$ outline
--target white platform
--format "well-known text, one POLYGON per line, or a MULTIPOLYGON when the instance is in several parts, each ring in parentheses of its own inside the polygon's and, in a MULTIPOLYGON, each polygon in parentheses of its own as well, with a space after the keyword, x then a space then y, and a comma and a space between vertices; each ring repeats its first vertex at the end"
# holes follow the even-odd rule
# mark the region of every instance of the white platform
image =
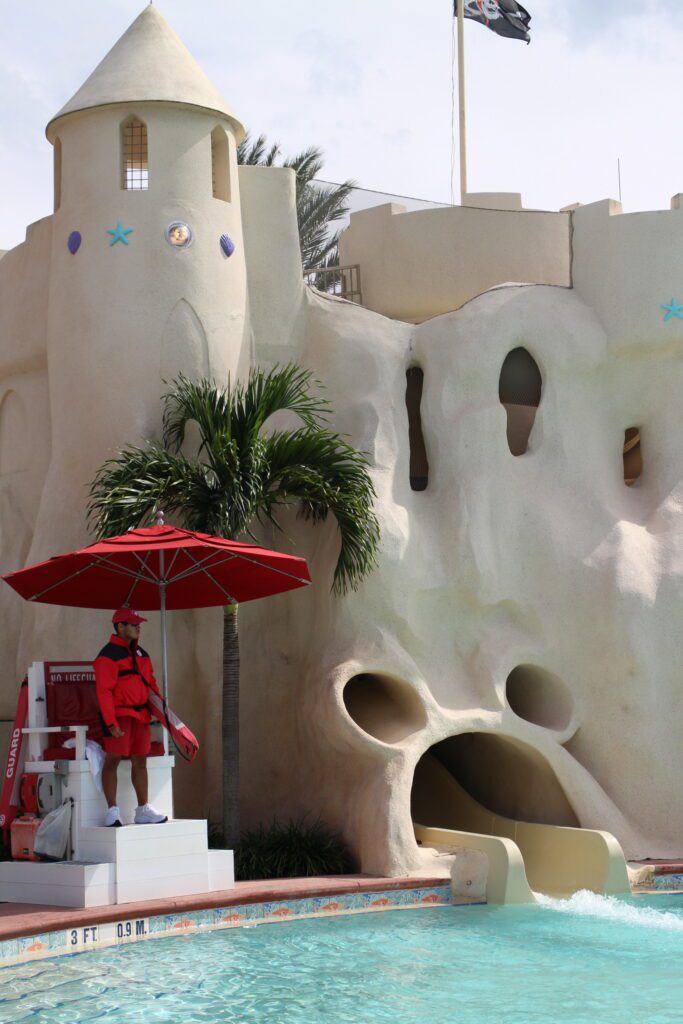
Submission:
POLYGON ((23 903, 70 907, 92 907, 116 904, 116 866, 110 863, 86 864, 75 862, 41 863, 24 861, 0 862, 0 900, 11 903, 23 903))
MULTIPOLYGON (((150 757, 147 761, 150 803, 171 820, 161 825, 132 825, 137 801, 130 778, 130 762, 122 761, 118 770, 117 798, 124 827, 104 827, 106 803, 94 780, 85 754, 85 726, 76 728, 76 751, 82 759, 62 762, 67 772, 62 778, 62 798, 72 798, 71 855, 68 861, 53 863, 21 861, 0 863, 0 901, 37 903, 57 906, 90 907, 205 893, 234 887, 233 852, 207 850, 207 822, 202 820, 173 820, 172 770, 176 761, 172 756, 150 757)), ((34 663, 29 670, 29 724, 25 730, 28 742, 22 771, 29 773, 52 773, 56 762, 42 760, 49 735, 56 730, 45 725, 45 663, 34 663)), ((92 674, 90 663, 64 664, 63 671, 80 679, 86 671, 92 674)))
POLYGON ((0 863, 0 901, 33 903, 70 907, 92 907, 203 893, 232 888, 234 884, 233 851, 208 851, 206 840, 206 821, 178 820, 159 825, 131 826, 120 828, 91 827, 82 829, 82 861, 47 863, 20 861, 0 863))

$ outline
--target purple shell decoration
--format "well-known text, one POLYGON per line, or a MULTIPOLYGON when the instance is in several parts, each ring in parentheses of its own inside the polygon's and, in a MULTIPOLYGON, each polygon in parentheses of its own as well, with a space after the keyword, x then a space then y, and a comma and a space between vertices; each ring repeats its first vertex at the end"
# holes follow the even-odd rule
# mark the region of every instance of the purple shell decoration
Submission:
POLYGON ((226 258, 228 258, 235 252, 235 244, 227 234, 222 234, 220 237, 220 247, 226 258))
POLYGON ((68 249, 71 254, 75 254, 80 247, 82 239, 80 232, 74 230, 69 236, 67 242, 68 249))

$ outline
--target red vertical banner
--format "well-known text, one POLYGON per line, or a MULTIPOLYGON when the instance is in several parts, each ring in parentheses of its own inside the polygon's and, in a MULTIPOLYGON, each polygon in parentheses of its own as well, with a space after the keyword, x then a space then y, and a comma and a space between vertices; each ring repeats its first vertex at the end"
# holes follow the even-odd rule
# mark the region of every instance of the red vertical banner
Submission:
POLYGON ((6 838, 12 822, 16 816, 19 804, 19 787, 21 772, 21 756, 24 738, 22 730, 25 726, 28 710, 28 683, 25 678, 20 688, 15 717, 11 733, 7 761, 3 775, 2 791, 0 795, 0 825, 6 838))

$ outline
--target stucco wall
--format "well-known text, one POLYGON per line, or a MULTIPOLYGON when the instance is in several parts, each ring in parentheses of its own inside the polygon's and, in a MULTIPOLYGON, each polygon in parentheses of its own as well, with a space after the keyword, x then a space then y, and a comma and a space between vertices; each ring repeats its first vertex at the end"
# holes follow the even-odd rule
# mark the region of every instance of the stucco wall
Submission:
MULTIPOLYGON (((31 544, 51 448, 50 413, 46 359, 46 343, 52 218, 48 217, 28 227, 26 241, 7 253, 0 262, 0 572, 7 572, 25 563, 31 544)), ((24 608, 4 585, 0 590, 0 619, 2 623, 3 655, 0 661, 0 718, 13 718, 18 682, 15 665, 16 651, 22 625, 24 608)))
POLYGON ((462 304, 491 287, 508 282, 569 285, 570 259, 569 214, 560 213, 455 207, 407 212, 399 204, 387 204, 353 214, 340 242, 340 257, 343 265, 358 264, 360 268, 363 303, 366 308, 395 319, 416 322, 459 308, 462 304))
MULTIPOLYGON (((675 627, 680 567, 677 490, 665 496, 644 477, 639 488, 625 487, 621 455, 624 425, 630 419, 624 378, 640 375, 653 382, 651 412, 671 429, 658 432, 656 462, 667 480, 682 474, 677 440, 683 365, 680 348, 665 364, 643 342, 636 361, 624 361, 610 352, 600 320, 571 290, 553 287, 508 287, 482 295, 460 310, 411 329, 353 307, 310 296, 308 345, 302 357, 328 385, 328 393, 339 413, 335 424, 371 455, 383 536, 380 566, 355 595, 338 600, 327 593, 335 554, 334 537, 295 525, 292 535, 311 562, 316 588, 283 598, 275 616, 270 603, 251 606, 244 632, 244 780, 248 821, 309 810, 343 828, 365 870, 417 870, 436 866, 411 838, 410 795, 414 765, 433 742, 463 732, 493 732, 526 744, 537 752, 583 826, 612 830, 630 855, 675 855, 681 810, 676 780, 682 768, 676 693, 683 666, 675 627), (427 723, 393 744, 369 735, 352 720, 342 698, 348 678, 373 671, 404 682, 423 706, 427 723), (498 400, 498 377, 507 352, 523 343, 542 369, 543 391, 527 454, 514 458, 507 447, 505 411, 498 400), (521 664, 535 665, 562 681, 562 728, 534 724, 513 713, 506 698, 506 677, 521 664), (430 466, 429 487, 419 494, 409 489, 405 370, 416 363, 424 369, 423 424, 430 466), (648 509, 645 523, 633 524, 634 508, 648 509)), ((488 763, 489 784, 495 784, 495 764, 488 763)))
MULTIPOLYGON (((487 794, 495 794, 497 771, 517 800, 510 758, 497 761, 496 750, 524 745, 527 789, 552 814, 615 833, 630 855, 677 855, 681 812, 680 681, 683 665, 678 625, 681 571, 683 320, 663 321, 662 303, 681 297, 683 211, 624 217, 605 204, 576 210, 570 269, 570 216, 521 210, 515 197, 471 197, 471 207, 405 213, 389 206, 356 214, 342 240, 342 262, 360 263, 365 309, 302 287, 292 173, 261 168, 237 169, 232 145, 232 202, 212 198, 210 134, 218 119, 197 109, 159 104, 96 108, 54 124, 62 147, 62 200, 56 215, 32 227, 27 241, 0 261, 0 568, 13 568, 86 542, 86 487, 98 467, 118 446, 158 435, 164 381, 180 371, 225 380, 254 366, 296 359, 324 383, 335 412, 332 426, 369 454, 382 533, 379 567, 355 593, 339 599, 329 593, 339 539, 333 521, 316 528, 289 515, 283 534, 263 533, 263 541, 307 556, 315 587, 242 607, 242 782, 245 824, 307 813, 341 829, 365 872, 444 870, 442 861, 415 844, 411 815, 412 772, 424 753, 444 738, 470 732, 504 738, 484 744, 487 794), (542 375, 540 406, 520 405, 531 431, 525 454, 512 455, 498 381, 507 354, 520 346, 530 352, 542 375), (120 190, 119 128, 131 112, 149 125, 150 188, 137 194, 120 190), (410 487, 406 370, 417 365, 424 371, 421 417, 429 469, 428 487, 419 493, 410 487), (644 472, 632 488, 625 486, 621 450, 627 427, 641 428, 644 472), (519 665, 532 666, 531 679, 552 679, 535 702, 507 696, 506 680, 519 665), (188 220, 195 232, 194 246, 183 252, 168 247, 163 228, 173 219, 188 220), (370 704, 344 698, 345 685, 354 677, 375 677, 370 704), (116 222, 133 228, 129 246, 107 244, 116 222), (222 231, 234 238, 236 253, 225 261, 217 245, 222 231), (76 256, 65 247, 73 229, 84 237, 76 256)), ((203 749, 196 764, 176 773, 177 813, 217 817, 220 800, 221 611, 217 609, 170 616, 171 700, 198 734, 203 749)), ((19 680, 29 659, 91 658, 108 636, 107 616, 94 612, 25 606, 7 589, 0 593, 0 629, 3 639, 0 718, 11 716, 19 680)), ((158 664, 158 617, 150 614, 143 641, 158 664)))

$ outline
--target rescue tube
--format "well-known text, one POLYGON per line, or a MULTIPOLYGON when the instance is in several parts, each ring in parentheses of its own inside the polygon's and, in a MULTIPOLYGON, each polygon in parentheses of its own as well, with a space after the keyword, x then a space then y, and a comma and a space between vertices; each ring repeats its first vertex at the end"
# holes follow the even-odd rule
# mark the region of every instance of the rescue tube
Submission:
POLYGON ((24 737, 22 731, 26 724, 28 709, 28 682, 25 677, 20 687, 15 717, 11 733, 7 761, 3 777, 2 791, 0 795, 0 827, 7 838, 11 824, 17 814, 19 805, 19 791, 22 762, 21 757, 24 737))
POLYGON ((192 732, 164 701, 162 697, 150 689, 148 703, 149 708, 154 717, 166 728, 180 754, 191 763, 198 753, 199 747, 198 741, 192 732))

